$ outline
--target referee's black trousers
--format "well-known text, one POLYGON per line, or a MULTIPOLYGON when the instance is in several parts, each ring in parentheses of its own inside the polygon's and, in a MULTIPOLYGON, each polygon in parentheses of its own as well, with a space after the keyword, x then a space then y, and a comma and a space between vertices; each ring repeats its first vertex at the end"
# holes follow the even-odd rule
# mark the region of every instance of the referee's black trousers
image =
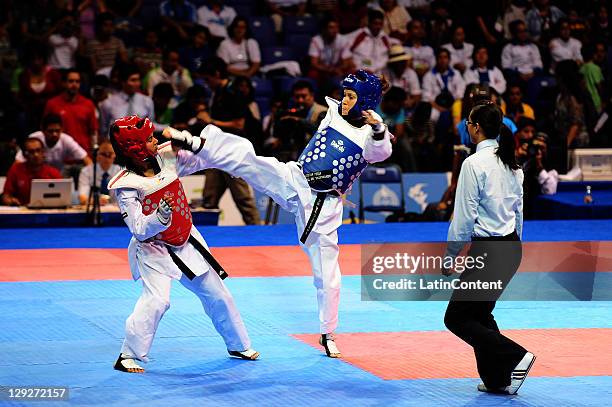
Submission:
MULTIPOLYGON (((476 357, 478 373, 486 387, 493 388, 509 386, 511 373, 513 369, 525 355, 526 351, 523 347, 501 334, 492 313, 497 301, 503 290, 497 290, 463 291, 455 290, 447 308, 444 320, 446 327, 454 334, 473 347, 476 357)), ((485 269, 471 273, 467 272, 460 276, 461 281, 473 281, 477 279, 483 281, 501 281, 504 289, 520 266, 522 251, 521 243, 516 233, 507 236, 488 238, 474 238, 468 254, 474 257, 485 255, 485 269)))

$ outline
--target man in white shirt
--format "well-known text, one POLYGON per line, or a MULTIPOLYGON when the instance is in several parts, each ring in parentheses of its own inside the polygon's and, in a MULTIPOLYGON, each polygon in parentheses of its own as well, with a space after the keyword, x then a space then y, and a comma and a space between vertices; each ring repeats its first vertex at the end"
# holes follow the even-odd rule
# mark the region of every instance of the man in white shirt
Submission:
POLYGON ((521 21, 516 21, 511 24, 511 30, 513 33, 513 41, 504 47, 502 53, 502 67, 507 74, 506 77, 520 77, 521 80, 527 81, 536 75, 538 70, 542 69, 543 65, 540 53, 537 46, 533 43, 529 41, 526 25, 521 21))
MULTIPOLYGON (((96 178, 95 185, 100 188, 100 204, 105 205, 114 201, 114 194, 109 192, 108 186, 109 182, 121 169, 118 165, 114 164, 115 154, 110 141, 106 140, 100 144, 96 159, 96 178)), ((78 186, 79 199, 81 204, 85 205, 89 197, 91 187, 93 183, 94 164, 91 163, 82 169, 79 175, 78 186)))
MULTIPOLYGON (((87 153, 72 137, 67 134, 62 132, 62 124, 61 117, 54 114, 47 114, 42 121, 42 131, 34 132, 27 137, 40 139, 44 147, 45 161, 62 172, 65 162, 78 162, 88 166, 92 162, 87 153)), ((21 162, 26 162, 23 154, 20 150, 16 155, 15 160, 21 162)))
POLYGON ((205 5, 197 9, 197 18, 198 24, 207 27, 211 35, 217 37, 226 38, 228 37, 227 28, 236 16, 236 11, 232 7, 224 5, 222 0, 208 0, 205 5))
POLYGON ((99 105, 100 113, 100 136, 107 139, 110 126, 116 119, 132 115, 137 115, 140 117, 149 117, 152 121, 155 117, 153 100, 149 97, 140 93, 141 81, 140 73, 137 67, 133 65, 127 65, 120 68, 119 77, 122 88, 120 92, 112 94, 99 105))
POLYGON ((158 83, 171 83, 176 98, 181 98, 192 85, 193 87, 193 82, 189 71, 179 64, 179 52, 173 49, 164 49, 163 53, 161 66, 153 69, 146 75, 145 80, 147 91, 149 96, 153 96, 153 90, 158 83))
POLYGON ((552 59, 550 70, 554 72, 557 63, 563 60, 574 60, 577 64, 582 65, 583 61, 581 50, 582 50, 582 43, 578 40, 572 37, 569 23, 567 19, 561 19, 558 24, 558 32, 559 36, 551 40, 549 46, 552 59))
POLYGON ((350 58, 343 59, 342 54, 347 45, 346 37, 340 34, 338 21, 333 17, 326 17, 321 24, 322 28, 321 33, 312 38, 308 52, 310 59, 311 72, 309 76, 313 76, 321 80, 327 76, 337 77, 341 76, 345 73, 345 69, 350 63, 350 58))
POLYGON ((450 67, 450 52, 444 48, 440 48, 437 53, 437 62, 435 67, 423 77, 423 101, 431 103, 433 107, 440 111, 448 110, 454 101, 462 98, 465 90, 465 83, 460 73, 450 67), (445 95, 449 95, 455 100, 451 100, 446 96, 443 102, 440 97, 445 95))
POLYGON ((391 47, 387 66, 383 72, 383 74, 392 87, 398 87, 404 90, 408 96, 405 105, 408 109, 413 107, 421 100, 421 89, 418 77, 416 73, 410 66, 412 62, 412 56, 406 53, 402 45, 396 44, 391 47))
POLYGON ((387 64, 390 48, 394 44, 399 42, 395 39, 390 37, 382 30, 384 21, 384 17, 383 13, 377 10, 368 10, 368 26, 357 30, 352 33, 348 34, 348 46, 343 52, 342 56, 343 60, 351 57, 356 69, 363 69, 377 74, 381 73, 387 64))

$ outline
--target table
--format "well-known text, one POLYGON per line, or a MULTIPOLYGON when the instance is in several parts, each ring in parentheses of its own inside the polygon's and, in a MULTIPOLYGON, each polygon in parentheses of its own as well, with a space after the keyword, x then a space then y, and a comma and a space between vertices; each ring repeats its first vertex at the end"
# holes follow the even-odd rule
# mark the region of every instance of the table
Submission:
POLYGON ((537 219, 612 219, 612 182, 606 181, 591 181, 587 182, 559 182, 556 195, 542 195, 537 198, 535 209, 537 219), (589 204, 584 202, 587 186, 591 186, 593 203, 589 204))
MULTIPOLYGON (((24 207, 14 208, 0 207, 0 227, 5 228, 42 227, 80 227, 90 225, 87 220, 87 216, 84 206, 75 206, 67 209, 28 209, 24 207)), ((192 209, 193 223, 197 225, 217 225, 219 220, 220 210, 216 209, 199 209, 192 209)), ((101 209, 101 226, 125 226, 117 206, 103 206, 101 209)))

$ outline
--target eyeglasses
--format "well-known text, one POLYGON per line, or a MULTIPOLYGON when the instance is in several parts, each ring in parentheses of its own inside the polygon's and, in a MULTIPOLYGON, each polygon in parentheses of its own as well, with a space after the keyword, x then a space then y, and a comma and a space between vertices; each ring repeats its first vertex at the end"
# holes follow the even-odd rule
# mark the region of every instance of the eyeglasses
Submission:
POLYGON ((466 127, 470 125, 476 126, 478 124, 467 119, 465 119, 465 123, 466 127))

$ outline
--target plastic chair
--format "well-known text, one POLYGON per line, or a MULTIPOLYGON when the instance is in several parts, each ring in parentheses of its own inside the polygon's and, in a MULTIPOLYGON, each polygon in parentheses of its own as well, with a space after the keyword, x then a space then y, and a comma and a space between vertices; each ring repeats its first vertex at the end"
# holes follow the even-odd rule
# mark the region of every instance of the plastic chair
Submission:
POLYGON ((403 214, 405 206, 405 196, 401 169, 397 164, 383 166, 367 166, 359 178, 359 215, 360 223, 363 223, 365 219, 365 212, 392 212, 398 214, 403 214), (376 204, 365 205, 364 201, 363 184, 399 184, 401 198, 399 204, 392 204, 374 205, 376 204))

